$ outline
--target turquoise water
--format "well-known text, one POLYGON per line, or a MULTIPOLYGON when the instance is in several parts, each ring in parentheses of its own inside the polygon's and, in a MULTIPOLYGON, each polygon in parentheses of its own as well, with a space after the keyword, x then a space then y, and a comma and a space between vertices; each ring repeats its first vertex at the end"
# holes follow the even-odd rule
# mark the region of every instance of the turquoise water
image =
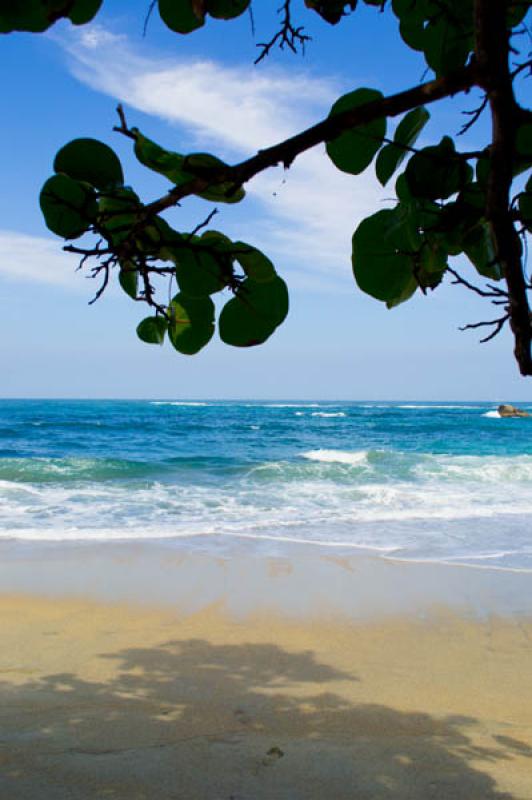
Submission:
POLYGON ((114 401, 0 401, 0 539, 55 541, 167 539, 185 541, 188 547, 218 549, 244 538, 271 552, 281 552, 285 542, 312 542, 325 548, 360 549, 390 557, 532 570, 532 420, 499 419, 492 403, 394 403, 114 401))

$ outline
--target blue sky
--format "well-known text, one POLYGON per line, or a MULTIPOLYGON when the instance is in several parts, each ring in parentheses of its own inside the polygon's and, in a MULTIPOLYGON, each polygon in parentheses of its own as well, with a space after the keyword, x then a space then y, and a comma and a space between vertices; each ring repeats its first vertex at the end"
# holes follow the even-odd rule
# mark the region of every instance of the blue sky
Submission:
MULTIPOLYGON (((402 48, 392 16, 364 6, 338 27, 329 26, 301 6, 300 16, 312 38, 304 56, 278 51, 255 67, 256 45, 275 31, 274 4, 254 0, 255 40, 248 15, 229 23, 210 20, 205 28, 185 38, 167 31, 154 12, 145 38, 141 36, 148 0, 106 0, 95 24, 80 29, 62 22, 45 35, 13 34, 1 38, 0 64, 4 78, 0 153, 3 190, 0 194, 0 334, 4 344, 0 358, 0 397, 162 397, 378 399, 529 399, 532 384, 519 376, 512 357, 512 341, 507 331, 490 344, 479 346, 477 333, 457 331, 459 325, 491 316, 494 311, 459 287, 446 286, 390 311, 358 290, 350 272, 350 237, 361 218, 387 205, 394 191, 380 188, 371 167, 358 178, 335 171, 320 147, 301 157, 288 172, 273 170, 250 183, 244 204, 220 208, 215 227, 258 245, 272 257, 291 290, 291 311, 287 320, 264 346, 247 350, 229 348, 215 339, 195 358, 178 355, 168 344, 161 348, 143 345, 134 331, 145 310, 114 288, 93 306, 86 306, 96 286, 75 270, 76 259, 61 252, 61 242, 45 229, 36 198, 50 172, 55 152, 69 139, 89 135, 110 143, 120 155, 130 182, 146 201, 165 193, 168 183, 136 164, 129 141, 112 132, 117 99, 124 103, 129 123, 169 148, 183 152, 206 149, 229 161, 239 160, 323 118, 338 95, 363 85, 390 93, 415 84, 424 76, 422 59, 402 48)), ((475 106, 474 96, 430 108, 433 115, 421 143, 428 143, 461 126, 460 110, 475 106)), ((194 199, 167 217, 181 230, 190 229, 205 217, 212 206, 194 199)), ((484 145, 486 132, 482 122, 463 144, 464 149, 484 145)), ((463 274, 474 279, 472 267, 463 264, 463 274)))

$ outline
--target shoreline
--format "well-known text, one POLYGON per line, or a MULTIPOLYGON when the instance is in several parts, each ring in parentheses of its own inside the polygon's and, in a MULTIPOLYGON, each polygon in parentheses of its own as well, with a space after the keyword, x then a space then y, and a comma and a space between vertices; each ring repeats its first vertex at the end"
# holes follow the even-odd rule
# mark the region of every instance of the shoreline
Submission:
POLYGON ((88 800, 98 797, 125 800, 196 798, 203 800, 354 800, 528 800, 532 795, 532 609, 524 600, 531 586, 514 575, 486 581, 452 568, 422 570, 371 558, 261 557, 218 558, 163 549, 156 554, 145 548, 93 548, 57 548, 45 558, 37 551, 1 559, 0 574, 0 796, 16 800, 88 800))

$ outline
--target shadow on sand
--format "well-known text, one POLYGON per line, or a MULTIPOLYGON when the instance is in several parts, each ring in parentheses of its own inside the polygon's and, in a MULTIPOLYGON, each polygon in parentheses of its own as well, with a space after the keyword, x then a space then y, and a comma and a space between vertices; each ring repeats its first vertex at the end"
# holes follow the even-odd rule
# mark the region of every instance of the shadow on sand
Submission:
POLYGON ((352 704, 326 686, 334 680, 336 689, 358 679, 316 661, 311 652, 289 653, 272 645, 215 645, 195 639, 169 642, 156 648, 132 649, 100 656, 117 668, 114 678, 101 683, 84 681, 71 674, 56 674, 19 686, 0 684, 0 797, 11 800, 86 800, 94 798, 145 800, 176 798, 195 800, 296 800, 307 798, 345 800, 511 800, 513 796, 500 791, 485 770, 490 762, 532 757, 532 749, 509 736, 481 737, 477 721, 464 717, 433 718, 427 714, 403 712, 377 704, 352 704))

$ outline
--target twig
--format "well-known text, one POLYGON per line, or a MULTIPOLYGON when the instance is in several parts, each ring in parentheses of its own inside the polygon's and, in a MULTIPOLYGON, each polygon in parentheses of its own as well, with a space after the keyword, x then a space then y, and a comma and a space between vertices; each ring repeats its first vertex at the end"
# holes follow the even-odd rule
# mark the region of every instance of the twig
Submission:
POLYGON ((282 51, 286 45, 293 53, 297 53, 297 47, 300 46, 304 55, 305 49, 305 43, 311 40, 312 37, 303 33, 304 26, 294 27, 291 20, 291 11, 290 6, 291 0, 285 0, 277 12, 284 15, 281 23, 281 27, 268 43, 258 43, 257 47, 262 48, 261 52, 254 62, 255 65, 261 62, 270 52, 277 42, 282 51))
POLYGON ((510 316, 508 312, 504 316, 495 320, 487 321, 483 321, 475 323, 471 323, 461 327, 458 329, 461 331, 489 326, 494 326, 494 330, 489 334, 478 341, 481 343, 486 343, 495 337, 502 329, 505 323, 509 320, 510 316))

